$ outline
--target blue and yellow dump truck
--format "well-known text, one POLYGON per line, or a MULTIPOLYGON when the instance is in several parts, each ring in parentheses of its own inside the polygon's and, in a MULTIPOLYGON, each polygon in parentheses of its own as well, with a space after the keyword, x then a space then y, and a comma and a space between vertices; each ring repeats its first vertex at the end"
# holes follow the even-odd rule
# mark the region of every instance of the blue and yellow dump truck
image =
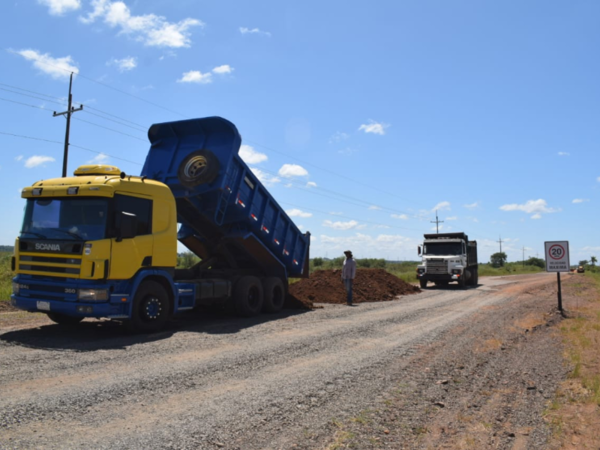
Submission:
POLYGON ((211 117, 151 125, 148 134, 151 146, 140 176, 131 176, 108 164, 79 166, 72 177, 43 180, 23 189, 21 196, 27 200, 21 233, 16 241, 12 267, 14 271, 12 305, 27 311, 45 313, 57 324, 73 325, 88 317, 125 321, 131 329, 144 332, 160 330, 173 314, 203 305, 222 305, 242 316, 252 316, 262 312, 277 312, 283 308, 289 278, 308 277, 310 234, 301 232, 239 156, 241 137, 235 125, 223 118, 211 117), (178 241, 198 256, 201 262, 190 268, 176 269, 178 241))

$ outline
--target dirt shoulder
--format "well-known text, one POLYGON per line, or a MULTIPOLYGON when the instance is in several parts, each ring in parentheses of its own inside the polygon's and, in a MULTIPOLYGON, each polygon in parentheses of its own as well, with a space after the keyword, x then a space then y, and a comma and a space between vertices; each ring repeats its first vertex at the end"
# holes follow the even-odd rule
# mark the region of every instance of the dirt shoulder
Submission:
MULTIPOLYGON (((566 381, 573 368, 565 356, 560 327, 566 323, 557 310, 556 282, 552 277, 512 277, 522 282, 500 288, 511 300, 482 311, 462 326, 454 329, 413 356, 408 370, 399 370, 389 388, 373 406, 362 414, 337 425, 326 448, 396 449, 405 448, 509 448, 513 449, 580 448, 598 448, 598 406, 586 402, 573 406, 574 395, 565 395, 573 381, 566 381), (557 392, 564 397, 563 407, 552 415, 547 415, 556 405, 557 392), (594 420, 597 425, 587 433, 581 423, 587 424, 594 420), (569 447, 573 441, 577 446, 569 447)), ((583 296, 592 302, 597 293, 591 284, 580 278, 566 276, 563 282, 563 300, 565 308, 573 308, 584 303, 583 296), (587 289, 581 289, 581 283, 588 284, 587 289)))

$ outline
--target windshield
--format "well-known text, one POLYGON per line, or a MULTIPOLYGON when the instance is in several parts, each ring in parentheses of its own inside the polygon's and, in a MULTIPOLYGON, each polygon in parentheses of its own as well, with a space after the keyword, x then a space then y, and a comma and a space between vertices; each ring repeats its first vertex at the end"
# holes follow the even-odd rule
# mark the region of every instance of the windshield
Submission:
POLYGON ((429 243, 424 245, 424 255, 436 255, 440 256, 445 255, 463 255, 463 250, 462 252, 463 247, 462 243, 458 242, 449 242, 445 243, 429 243))
POLYGON ((51 198, 28 199, 20 238, 31 238, 63 240, 67 239, 78 240, 97 240, 105 238, 106 234, 109 199, 103 198, 51 198))

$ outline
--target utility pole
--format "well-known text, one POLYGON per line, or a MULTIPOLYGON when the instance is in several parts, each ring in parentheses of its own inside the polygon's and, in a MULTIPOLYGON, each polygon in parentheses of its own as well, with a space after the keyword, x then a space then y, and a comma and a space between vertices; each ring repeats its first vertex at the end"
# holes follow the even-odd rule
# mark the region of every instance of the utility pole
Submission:
POLYGON ((501 238, 500 236, 498 241, 495 242, 499 242, 500 246, 500 253, 502 253, 502 244, 503 240, 502 242, 501 238))
POLYGON ((71 116, 74 112, 79 111, 83 109, 83 105, 76 109, 72 107, 72 96, 71 91, 72 85, 73 71, 70 76, 69 90, 68 99, 68 107, 67 111, 59 113, 54 111, 53 117, 61 116, 62 115, 66 115, 66 121, 67 119, 66 127, 65 142, 64 147, 63 164, 62 177, 66 177, 67 172, 67 168, 68 150, 69 144, 70 122, 71 116))
POLYGON ((443 221, 439 221, 438 218, 437 209, 436 211, 436 220, 434 221, 429 221, 432 223, 436 223, 436 233, 439 234, 439 223, 444 223, 443 221))

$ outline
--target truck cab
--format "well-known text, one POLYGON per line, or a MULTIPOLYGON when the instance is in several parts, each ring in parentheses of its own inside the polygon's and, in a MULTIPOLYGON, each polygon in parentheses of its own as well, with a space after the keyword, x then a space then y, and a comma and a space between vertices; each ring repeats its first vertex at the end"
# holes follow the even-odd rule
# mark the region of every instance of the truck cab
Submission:
MULTIPOLYGON (((104 165, 87 165, 77 169, 72 177, 40 181, 22 190, 22 197, 27 200, 20 236, 16 239, 13 266, 16 276, 13 281, 12 305, 25 310, 46 312, 51 319, 58 323, 77 323, 85 317, 130 318, 132 305, 132 293, 140 283, 154 279, 160 284, 169 297, 173 297, 173 285, 167 281, 175 268, 177 259, 176 249, 177 223, 174 197, 168 187, 156 181, 124 175, 117 167, 104 165)), ((150 317, 156 315, 156 310, 164 306, 154 300, 149 310, 150 317)))
POLYGON ((424 242, 417 250, 423 261, 417 268, 417 275, 421 288, 426 288, 429 280, 439 286, 444 286, 451 282, 457 282, 462 289, 468 285, 477 285, 478 280, 477 267, 477 241, 469 241, 467 235, 463 233, 445 233, 441 234, 425 234, 424 242))

